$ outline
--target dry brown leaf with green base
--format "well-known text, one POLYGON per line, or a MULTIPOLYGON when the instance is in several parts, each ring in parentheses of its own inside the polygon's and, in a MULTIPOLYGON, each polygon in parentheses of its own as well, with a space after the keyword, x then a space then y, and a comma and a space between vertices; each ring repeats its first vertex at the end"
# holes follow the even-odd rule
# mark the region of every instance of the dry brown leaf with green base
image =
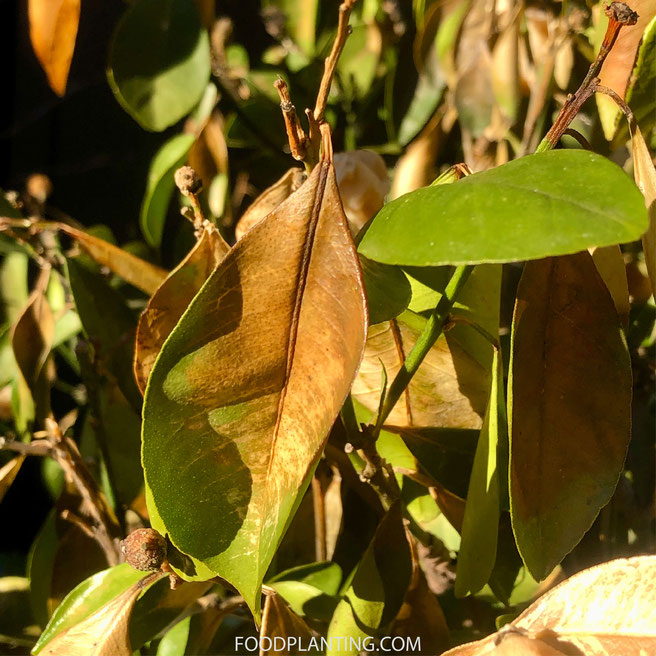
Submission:
POLYGON ((588 656, 646 656, 656 653, 656 556, 639 556, 633 558, 613 560, 577 573, 542 596, 510 624, 483 640, 450 650, 443 656, 482 656, 486 654, 497 656, 520 654, 547 656, 554 654, 584 654, 588 656))
POLYGON ((656 294, 656 171, 649 151, 639 127, 635 126, 632 132, 632 139, 634 174, 635 182, 643 194, 648 211, 650 223, 647 231, 642 238, 643 247, 647 269, 652 288, 652 293, 656 294))
POLYGON ((71 63, 75 46, 80 14, 80 0, 28 0, 28 13, 30 32, 30 39, 35 53, 47 76, 50 86, 57 95, 63 96, 65 92, 71 63))
POLYGON ((59 634, 43 647, 41 654, 45 656, 70 656, 81 654, 88 656, 132 656, 133 652, 129 640, 129 622, 132 611, 139 596, 146 587, 166 574, 157 572, 146 576, 82 621, 59 634))
POLYGON ((618 314, 625 329, 628 329, 630 308, 628 280, 623 254, 619 245, 603 247, 596 247, 589 249, 595 265, 613 300, 618 314))
POLYGON ((140 316, 137 327, 134 360, 134 372, 139 389, 144 393, 151 370, 164 342, 176 325, 191 301, 217 265, 225 256, 229 249, 228 245, 214 226, 207 223, 192 250, 158 287, 140 316))
POLYGON ((332 163, 328 160, 318 164, 304 185, 242 238, 211 275, 165 343, 151 374, 145 398, 142 459, 150 498, 148 504, 153 525, 163 534, 168 533, 174 546, 195 559, 196 567, 209 568, 239 589, 255 615, 259 615, 260 584, 322 450, 329 431, 350 388, 362 356, 366 329, 366 305, 359 261, 343 214, 332 163))

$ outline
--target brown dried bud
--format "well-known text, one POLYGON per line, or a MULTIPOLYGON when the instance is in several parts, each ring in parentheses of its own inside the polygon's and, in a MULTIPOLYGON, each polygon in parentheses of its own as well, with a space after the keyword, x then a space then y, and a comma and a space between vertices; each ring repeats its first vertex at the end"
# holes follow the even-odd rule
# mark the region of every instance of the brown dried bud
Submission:
POLYGON ((167 549, 165 538, 155 530, 150 528, 141 528, 130 533, 121 543, 121 549, 125 557, 126 562, 136 569, 144 571, 158 570, 166 559, 167 549))
POLYGON ((625 26, 635 25, 639 17, 637 13, 631 9, 628 5, 622 2, 613 2, 604 7, 605 12, 609 19, 613 20, 625 26))
POLYGON ((184 166, 175 171, 175 183, 182 194, 186 196, 198 194, 202 189, 202 181, 195 170, 189 166, 184 166))
POLYGON ((26 181, 26 192, 39 203, 43 204, 51 194, 53 190, 53 186, 51 180, 45 174, 37 173, 29 176, 26 181))

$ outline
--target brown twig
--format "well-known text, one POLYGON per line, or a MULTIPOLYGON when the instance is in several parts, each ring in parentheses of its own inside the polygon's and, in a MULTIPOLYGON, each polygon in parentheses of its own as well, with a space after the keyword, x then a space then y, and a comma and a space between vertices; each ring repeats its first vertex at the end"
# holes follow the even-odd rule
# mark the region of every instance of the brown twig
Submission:
MULTIPOLYGON (((95 482, 89 473, 74 442, 63 435, 58 424, 51 418, 45 419, 47 437, 26 443, 0 437, 0 448, 31 456, 51 456, 63 470, 67 479, 72 483, 78 492, 94 524, 90 529, 103 550, 110 565, 118 564, 121 559, 118 536, 119 532, 118 522, 104 500, 95 482)), ((70 515, 69 520, 76 522, 70 515)))
POLYGON ((278 78, 274 84, 280 98, 280 105, 284 120, 290 148, 291 154, 297 161, 303 161, 307 154, 308 137, 300 123, 295 107, 291 101, 287 84, 282 78, 278 78))
POLYGON ((325 131, 322 127, 325 123, 325 112, 327 101, 337 64, 350 31, 348 24, 351 12, 356 0, 344 0, 340 5, 337 31, 331 51, 324 63, 324 70, 317 95, 314 110, 306 109, 305 113, 308 121, 308 130, 307 135, 300 124, 294 106, 291 101, 286 83, 280 79, 274 83, 281 100, 281 106, 292 156, 296 159, 304 162, 310 169, 318 162, 321 144, 325 145, 325 131))
POLYGON ((538 147, 537 153, 554 148, 586 101, 593 95, 599 86, 598 75, 606 58, 611 51, 616 41, 622 27, 633 25, 637 22, 638 14, 623 2, 613 2, 605 8, 605 12, 609 19, 609 24, 597 57, 591 65, 579 89, 573 94, 568 95, 567 99, 553 125, 538 147))
POLYGON ((585 138, 583 134, 572 128, 567 128, 563 134, 573 138, 585 149, 589 151, 593 150, 592 146, 589 141, 585 138))

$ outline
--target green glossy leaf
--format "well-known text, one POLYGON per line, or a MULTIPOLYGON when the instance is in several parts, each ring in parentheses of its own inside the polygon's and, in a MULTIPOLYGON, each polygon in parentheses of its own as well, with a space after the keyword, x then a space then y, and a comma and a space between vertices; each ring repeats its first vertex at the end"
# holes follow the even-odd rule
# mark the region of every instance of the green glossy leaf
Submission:
POLYGON ((382 520, 354 575, 351 583, 343 599, 339 602, 328 628, 327 639, 333 639, 327 653, 331 656, 338 654, 356 654, 360 651, 351 644, 344 645, 344 640, 339 641, 335 639, 347 636, 362 642, 368 637, 382 637, 386 629, 399 611, 410 582, 412 570, 411 556, 403 525, 400 504, 395 502, 382 520))
POLYGON ((185 656, 187 644, 189 638, 191 617, 187 617, 175 625, 165 633, 160 642, 157 649, 156 656, 185 656))
POLYGON ((632 384, 631 361, 614 304, 588 251, 576 254, 526 263, 518 288, 513 323, 509 384, 510 462, 510 504, 512 523, 519 552, 532 575, 539 580, 544 579, 549 573, 581 539, 614 492, 623 466, 630 437, 632 384))
POLYGON ((299 581, 284 580, 275 582, 270 584, 287 603, 296 614, 303 617, 307 616, 322 621, 330 621, 338 601, 336 594, 330 595, 310 584, 299 581))
POLYGON ((210 51, 208 34, 202 25, 195 4, 186 0, 136 0, 130 4, 116 29, 109 54, 108 79, 116 98, 127 112, 146 130, 162 131, 188 114, 201 99, 210 75, 210 51))
POLYGON ((175 187, 174 176, 175 170, 184 164, 187 155, 194 141, 194 136, 190 134, 181 134, 173 137, 160 148, 151 162, 146 191, 141 208, 140 221, 142 231, 147 242, 154 247, 159 247, 162 239, 167 210, 175 187))
POLYGON ((516 261, 576 252, 592 246, 603 246, 637 240, 647 230, 647 217, 640 191, 619 167, 605 158, 583 150, 560 150, 531 155, 490 170, 468 176, 453 184, 427 187, 405 195, 383 207, 360 242, 359 251, 371 259, 385 263, 417 266, 516 261))
POLYGON ((499 351, 495 350, 492 372, 491 391, 487 410, 479 437, 467 494, 467 499, 461 534, 461 545, 458 560, 455 594, 460 597, 477 592, 486 584, 493 570, 497 553, 498 528, 500 513, 500 504, 503 496, 501 488, 506 486, 507 465, 503 461, 504 455, 507 460, 507 440, 504 436, 506 429, 504 390, 499 351))
POLYGON ((360 256, 365 290, 369 312, 369 321, 370 325, 383 322, 396 317, 407 308, 411 298, 411 288, 408 280, 401 269, 369 260, 365 256, 360 256))
POLYGON ((441 77, 425 74, 420 76, 409 108, 400 124, 397 140, 400 145, 405 146, 417 135, 426 124, 434 112, 444 92, 445 82, 441 77))
POLYGON ((287 581, 296 581, 305 583, 313 586, 325 593, 329 595, 334 595, 338 593, 342 580, 343 575, 340 567, 336 562, 324 561, 293 567, 282 572, 269 579, 268 584, 271 585, 278 582, 287 581))
POLYGON ((100 572, 82 582, 70 592, 56 609, 34 648, 32 652, 35 656, 43 650, 47 643, 64 630, 80 622, 144 577, 144 573, 136 570, 125 563, 100 572))

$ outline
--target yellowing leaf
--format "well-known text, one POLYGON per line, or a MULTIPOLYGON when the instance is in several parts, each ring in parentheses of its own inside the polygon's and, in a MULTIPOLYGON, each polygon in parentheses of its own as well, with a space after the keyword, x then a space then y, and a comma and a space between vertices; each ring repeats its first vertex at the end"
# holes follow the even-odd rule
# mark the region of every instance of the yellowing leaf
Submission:
POLYGON ((129 640, 129 622, 132 611, 139 596, 146 587, 164 575, 160 571, 145 577, 82 621, 59 634, 43 647, 41 653, 45 656, 71 656, 75 654, 84 654, 88 656, 131 656, 133 652, 129 640))
POLYGON ((74 50, 78 28, 80 12, 80 0, 28 0, 28 14, 30 30, 30 37, 34 51, 48 78, 49 83, 54 92, 60 96, 65 94, 69 72, 74 50))
POLYGON ((650 153, 640 130, 636 125, 632 135, 633 158, 635 182, 643 194, 649 215, 649 228, 642 238, 643 247, 648 273, 652 288, 652 293, 656 294, 656 171, 650 153))
POLYGON ((0 469, 0 502, 1 502, 17 475, 25 458, 26 457, 21 455, 14 458, 5 463, 0 469))
POLYGON ((531 574, 538 580, 543 579, 579 541, 613 493, 623 465, 630 436, 632 379, 630 359, 613 302, 596 269, 589 252, 527 262, 518 288, 513 324, 509 403, 511 453, 510 468, 510 500, 512 523, 519 551, 531 574))
POLYGON ((362 355, 366 328, 366 308, 359 264, 342 209, 331 163, 321 162, 303 186, 248 233, 233 247, 203 286, 164 345, 152 371, 145 397, 142 458, 150 494, 149 509, 157 530, 168 535, 177 549, 195 558, 195 568, 206 567, 226 579, 240 591, 255 614, 259 615, 260 584, 321 452, 328 433, 349 390, 362 355))
POLYGON ((223 259, 229 248, 215 227, 207 224, 196 244, 183 260, 158 287, 139 319, 137 328, 134 361, 134 371, 138 386, 143 393, 152 368, 162 346, 193 298, 219 262, 223 259))
POLYGON ((83 250, 100 265, 104 266, 130 284, 148 294, 153 294, 168 274, 165 270, 142 259, 104 240, 65 224, 57 224, 57 228, 77 241, 83 250))
POLYGON ((447 652, 444 656, 467 656, 529 654, 549 656, 553 654, 584 654, 588 656, 646 656, 656 652, 656 556, 639 556, 631 558, 615 560, 581 571, 549 591, 535 602, 509 625, 505 626, 501 631, 481 641, 461 646, 447 652))
POLYGON ((628 280, 623 255, 619 245, 597 247, 590 249, 594 263, 612 298, 619 316, 624 327, 628 327, 630 307, 628 280))
POLYGON ((302 169, 295 167, 288 170, 279 180, 262 192, 248 208, 241 217, 235 229, 235 234, 237 239, 241 239, 243 235, 275 209, 295 191, 299 188, 305 179, 305 175, 302 169))

